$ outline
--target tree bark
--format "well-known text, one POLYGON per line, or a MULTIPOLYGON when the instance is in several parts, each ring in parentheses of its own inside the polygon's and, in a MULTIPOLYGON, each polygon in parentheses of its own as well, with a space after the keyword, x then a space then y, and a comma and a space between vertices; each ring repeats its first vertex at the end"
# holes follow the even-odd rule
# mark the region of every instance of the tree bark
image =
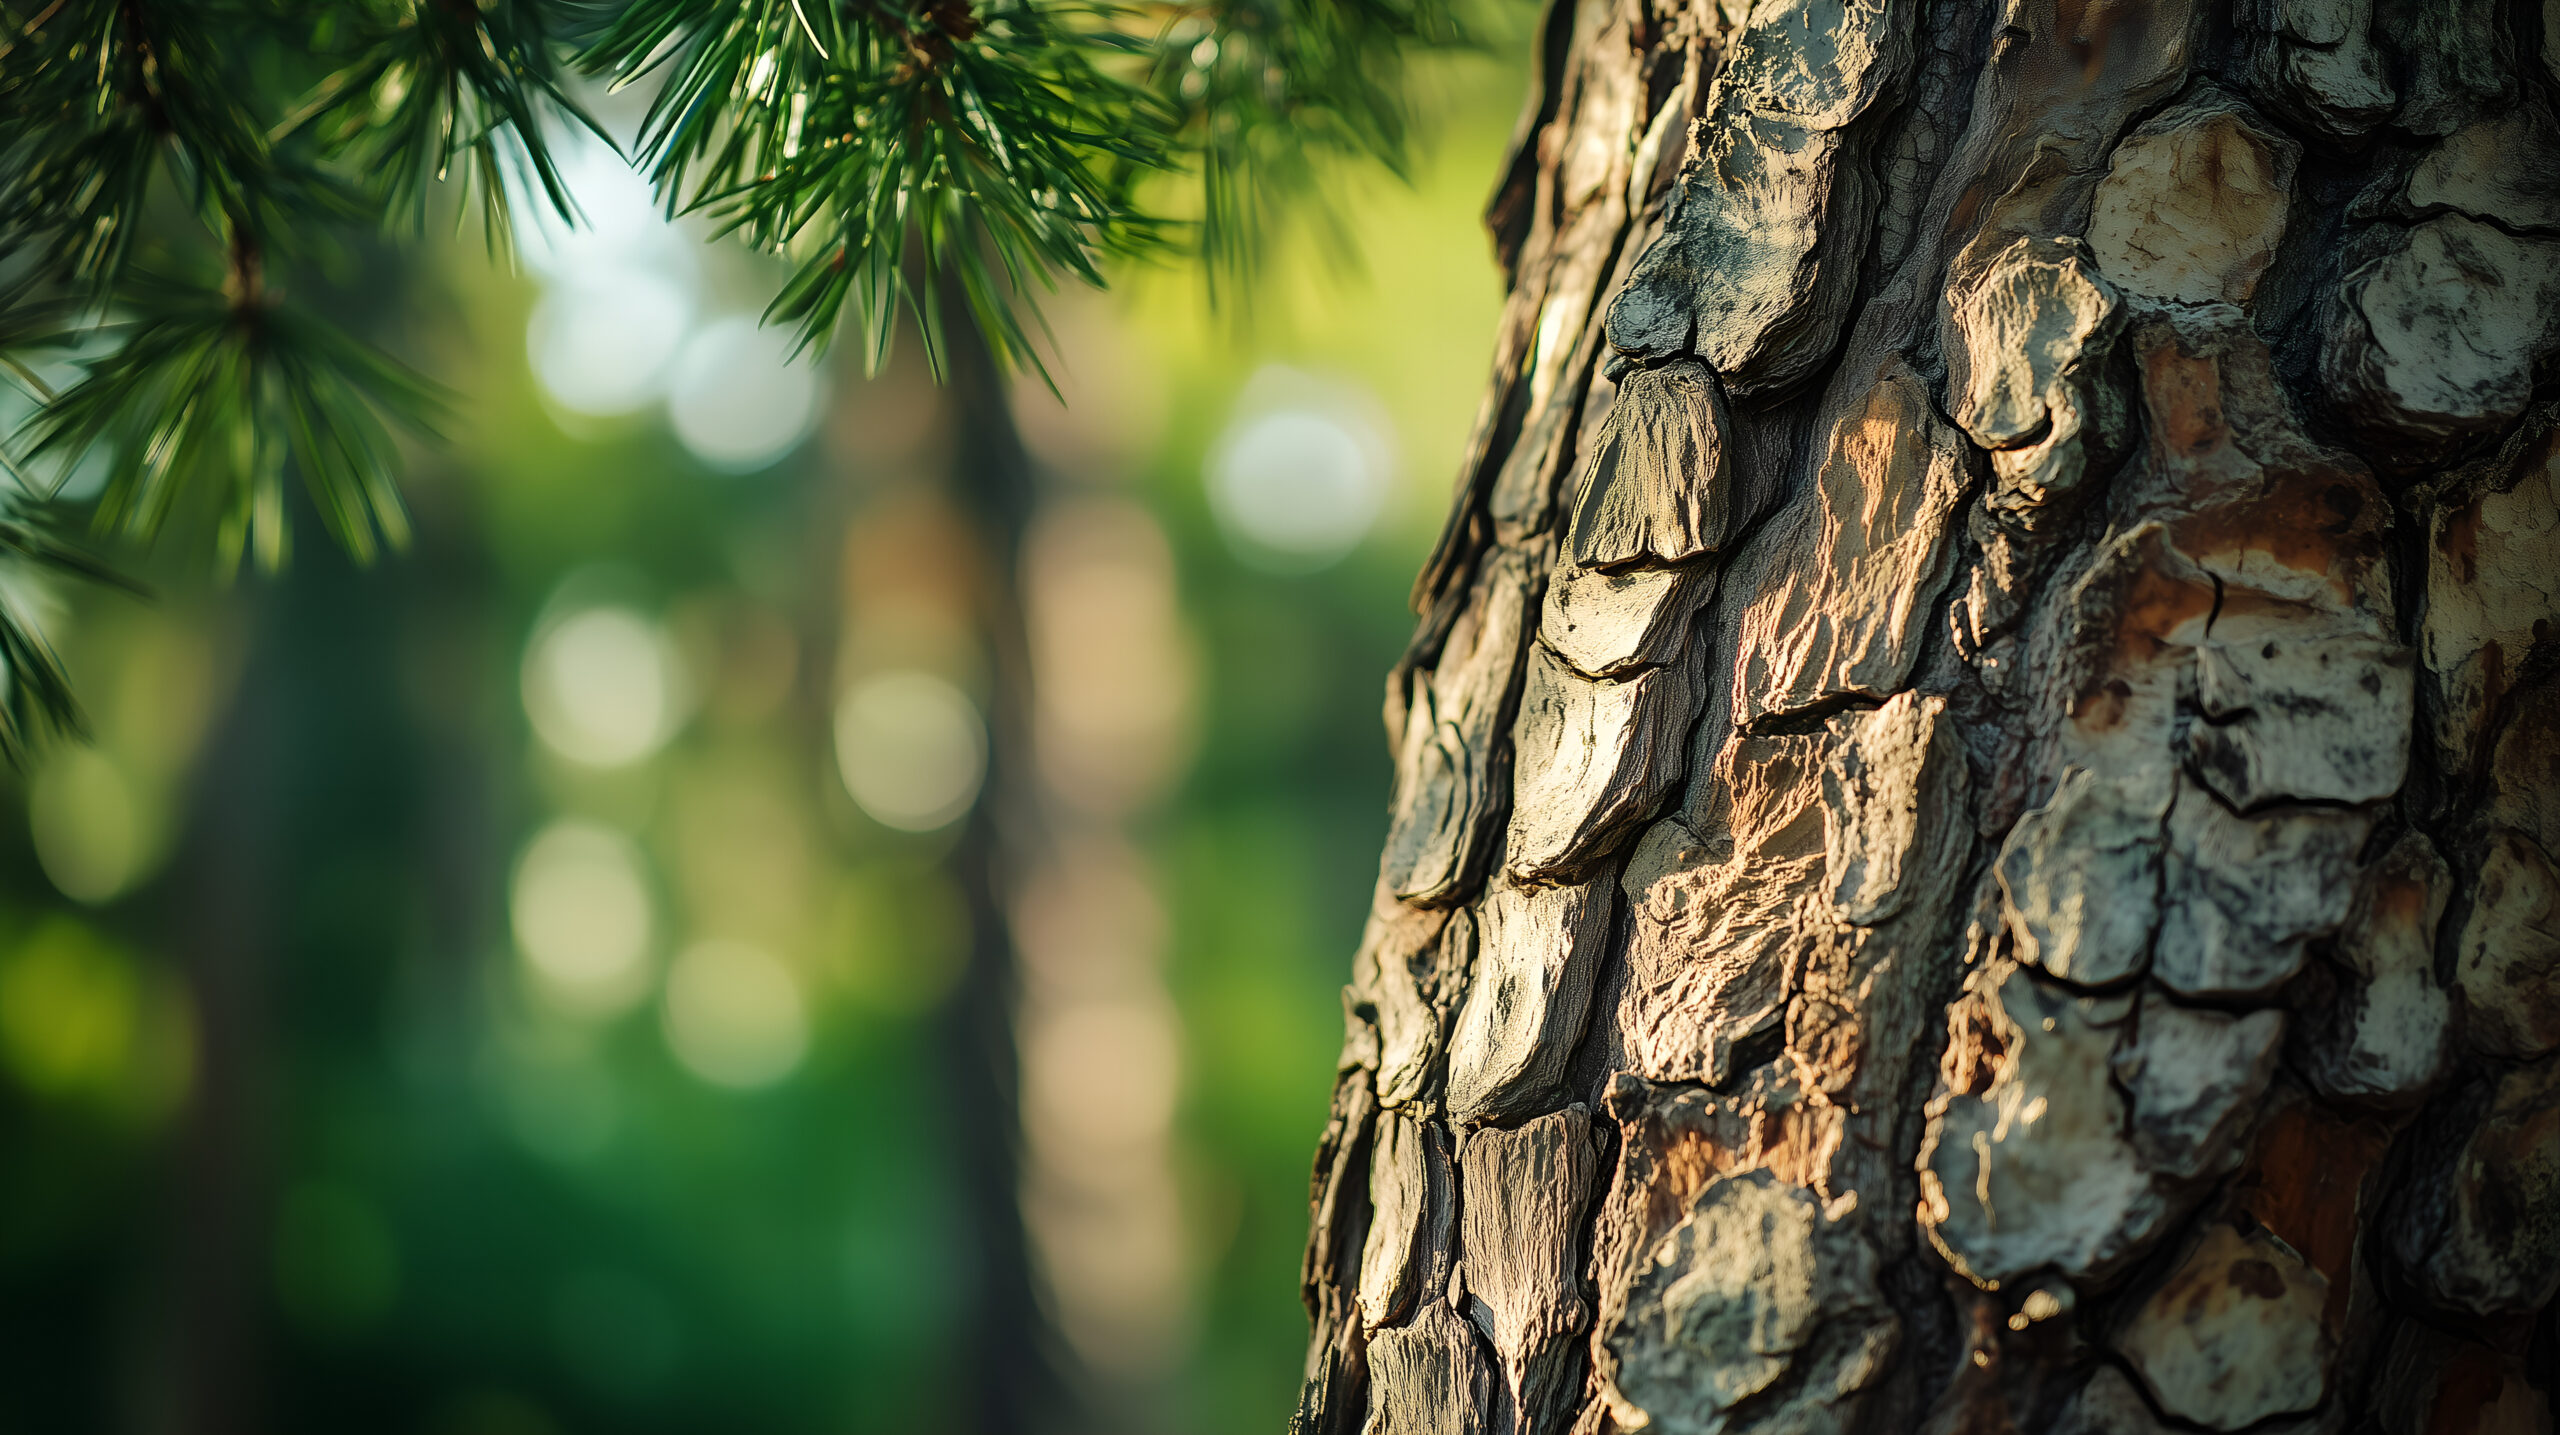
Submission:
POLYGON ((1489 218, 1511 285, 1488 397, 1449 523, 1415 590, 1421 625, 1386 699, 1398 786, 1370 924, 1356 958, 1334 1112, 1317 1159, 1304 1291, 1315 1325, 1295 1432, 2551 1431, 2560 1223, 2560 7, 2504 0, 1552 0, 1530 107, 1489 218))

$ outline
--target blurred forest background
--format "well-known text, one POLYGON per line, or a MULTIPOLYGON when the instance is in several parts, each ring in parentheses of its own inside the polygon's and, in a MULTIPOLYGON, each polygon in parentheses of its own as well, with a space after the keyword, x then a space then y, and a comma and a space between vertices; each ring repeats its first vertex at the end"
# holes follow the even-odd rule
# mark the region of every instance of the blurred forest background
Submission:
POLYGON ((1324 1120, 1345 979, 1386 817, 1380 683, 1411 627, 1405 600, 1473 415, 1501 296, 1478 216, 1522 91, 1524 36, 1419 74, 1429 133, 1414 184, 1345 167, 1325 183, 1351 262, 1310 222, 1218 313, 1195 270, 1167 264, 1049 304, 1063 406, 1034 378, 1006 384, 1034 479, 1018 584, 1033 691, 1013 887, 1025 1258, 976 1238, 970 900, 953 857, 987 761, 984 703, 1008 659, 986 649, 963 494, 988 415, 928 378, 912 341, 886 375, 787 362, 788 338, 754 323, 777 275, 655 212, 643 183, 601 146, 569 150, 586 228, 536 227, 509 274, 468 235, 376 261, 343 298, 362 327, 459 396, 448 437, 412 458, 413 551, 363 572, 315 538, 282 577, 215 586, 183 565, 127 555, 158 597, 66 588, 9 595, 43 615, 97 721, 94 746, 54 743, 7 786, 0 881, 0 1431, 751 1432, 969 1431, 991 1370, 988 1263, 1025 1265, 1060 1341, 1027 1403, 1061 1429, 1276 1431, 1297 1385, 1307 1151, 1324 1120))

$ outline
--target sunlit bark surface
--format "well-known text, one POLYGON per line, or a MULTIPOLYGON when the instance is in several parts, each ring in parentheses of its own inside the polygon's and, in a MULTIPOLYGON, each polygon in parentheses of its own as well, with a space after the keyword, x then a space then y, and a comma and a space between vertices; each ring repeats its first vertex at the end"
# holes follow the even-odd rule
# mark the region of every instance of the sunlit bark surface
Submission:
POLYGON ((1513 284, 1485 410, 1385 713, 1399 778, 1372 919, 1356 960, 1334 1116, 1317 1158, 1305 1291, 1314 1322, 1300 1432, 2549 1432, 2560 1362, 2560 510, 2560 4, 2427 0, 1554 0, 1515 157, 1488 215, 1513 284))

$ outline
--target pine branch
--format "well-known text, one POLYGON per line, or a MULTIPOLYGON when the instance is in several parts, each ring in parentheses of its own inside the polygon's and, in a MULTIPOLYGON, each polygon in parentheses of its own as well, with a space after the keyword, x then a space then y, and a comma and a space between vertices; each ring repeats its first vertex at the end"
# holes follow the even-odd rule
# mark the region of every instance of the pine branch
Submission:
POLYGON ((1065 277, 1099 285, 1105 261, 1187 240, 1207 259, 1213 281, 1238 278, 1258 264, 1265 236, 1318 195, 1316 162, 1328 154, 1374 159, 1403 172, 1411 124, 1403 84, 1408 50, 1470 43, 1451 0, 1224 0, 1154 12, 1062 0, 1003 0, 973 8, 963 0, 632 0, 582 55, 582 66, 622 83, 663 80, 643 131, 642 152, 670 213, 705 213, 759 247, 801 260, 766 317, 798 325, 803 346, 823 347, 850 313, 870 366, 883 362, 900 313, 914 317, 939 368, 934 276, 948 267, 1002 362, 1039 365, 1025 328, 1029 296, 1065 277), (1188 227, 1143 207, 1137 189, 1149 176, 1197 171, 1198 219, 1188 227))
POLYGON ((266 47, 243 42, 269 28, 241 7, 184 0, 66 0, 40 25, 20 29, 19 54, 0 73, 0 240, 33 255, 50 276, 101 297, 112 289, 132 253, 158 181, 210 232, 240 216, 282 235, 363 216, 362 200, 344 180, 270 145, 253 103, 265 90, 245 61, 266 47))
POLYGON ((1407 170, 1413 117, 1406 87, 1407 62, 1414 49, 1461 49, 1476 43, 1456 0, 1214 0, 1174 10, 1155 46, 1149 81, 1180 116, 1180 136, 1200 183, 1199 247, 1212 287, 1243 278, 1258 269, 1267 240, 1287 217, 1308 212, 1326 218, 1316 164, 1327 156, 1375 161, 1401 177, 1407 170))
POLYGON ((1163 227, 1134 204, 1136 179, 1174 164, 1171 111, 1125 73, 1138 52, 1108 7, 1001 0, 974 9, 962 0, 835 5, 822 0, 635 0, 585 54, 583 64, 624 84, 664 72, 642 132, 642 152, 671 213, 703 213, 757 247, 801 259, 766 317, 798 326, 802 346, 823 349, 850 307, 869 366, 884 362, 901 311, 915 317, 938 371, 941 319, 930 297, 947 268, 1004 361, 1037 365, 1020 300, 1061 274, 1099 284, 1104 260, 1159 244, 1163 227))
POLYGON ((321 53, 338 57, 335 67, 276 129, 279 139, 312 138, 337 165, 365 177, 387 217, 421 230, 437 186, 460 176, 462 214, 477 206, 490 252, 505 255, 513 243, 507 179, 520 178, 565 220, 576 220, 576 206, 545 137, 551 125, 572 125, 611 141, 565 88, 564 48, 568 34, 589 20, 584 6, 560 0, 360 0, 324 9, 314 36, 321 53))
POLYGON ((408 529, 395 484, 394 423, 428 433, 445 406, 435 386, 315 315, 286 303, 264 288, 254 251, 244 248, 218 292, 138 272, 116 291, 121 342, 29 422, 28 455, 69 466, 94 453, 108 464, 94 528, 149 542, 183 514, 209 527, 218 563, 229 571, 249 552, 271 572, 289 552, 283 487, 288 467, 299 476, 332 536, 361 562, 407 542, 408 529))
POLYGON ((21 768, 36 742, 50 731, 86 739, 87 722, 59 656, 24 607, 23 573, 30 569, 100 583, 142 595, 144 590, 94 557, 26 522, 0 520, 0 760, 21 768))

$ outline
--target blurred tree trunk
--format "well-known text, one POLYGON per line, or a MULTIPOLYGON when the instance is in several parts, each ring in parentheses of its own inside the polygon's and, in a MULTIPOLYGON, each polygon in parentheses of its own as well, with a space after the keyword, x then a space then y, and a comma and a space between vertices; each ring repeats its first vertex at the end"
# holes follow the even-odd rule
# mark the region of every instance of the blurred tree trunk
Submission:
MULTIPOLYGON (((953 446, 949 479, 953 501, 966 515, 977 547, 976 635, 987 659, 986 720, 990 741, 985 782, 945 859, 946 871, 967 902, 967 953, 960 981, 942 1014, 943 1077, 956 1118, 952 1125, 965 1201, 960 1218, 971 1255, 961 1343, 970 1353, 974 1377, 950 1396, 950 1429, 989 1435, 1076 1428, 1076 1397, 1057 1360, 1059 1339, 1040 1303, 1021 1209, 1020 1059, 1012 1017, 1021 968, 1007 910, 1018 852, 1038 800, 1032 773, 1025 622, 1016 573, 1037 498, 1034 470, 1013 421, 1002 379, 981 333, 969 322, 945 327, 953 446)), ((946 314, 966 313, 955 282, 941 292, 946 314)))
POLYGON ((1316 1326, 1296 1429, 1303 1431, 2551 1431, 2560 1227, 2560 791, 2560 127, 2560 12, 2510 0, 1762 0, 1753 6, 1554 0, 1530 111, 1488 217, 1512 286, 1485 411, 1386 706, 1398 788, 1314 1195, 1305 1289, 1316 1326))
MULTIPOLYGON (((287 657, 271 640, 257 643, 252 665, 212 738, 188 808, 190 819, 176 868, 186 876, 172 893, 173 949, 183 965, 194 1019, 191 1090, 171 1184, 171 1278, 155 1371, 135 1424, 154 1435, 246 1435, 269 1427, 266 1241, 272 1231, 273 1096, 268 1058, 273 1030, 274 867, 281 833, 275 793, 286 706, 281 694, 287 657)), ((251 624, 266 639, 280 615, 262 587, 250 598, 251 624)))

